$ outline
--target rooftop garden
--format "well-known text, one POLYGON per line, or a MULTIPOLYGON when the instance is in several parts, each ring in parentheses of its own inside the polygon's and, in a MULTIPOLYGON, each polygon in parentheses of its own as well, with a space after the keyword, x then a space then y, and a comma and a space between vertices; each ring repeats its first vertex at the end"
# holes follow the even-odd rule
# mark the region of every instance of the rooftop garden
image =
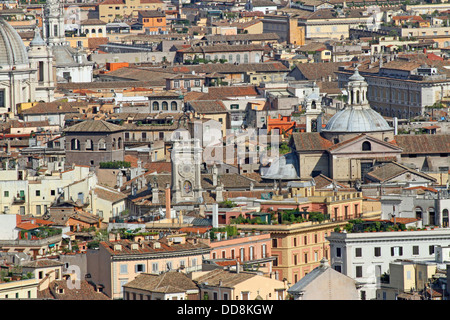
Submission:
POLYGON ((260 216, 254 217, 245 217, 241 215, 236 218, 231 220, 231 224, 238 224, 271 225, 289 225, 297 223, 310 222, 322 222, 330 219, 330 216, 328 214, 324 214, 320 212, 311 212, 301 211, 297 209, 293 209, 291 210, 283 210, 276 212, 264 213, 260 216))
POLYGON ((383 232, 398 231, 402 231, 407 230, 405 224, 399 223, 395 223, 388 221, 368 221, 360 219, 355 219, 347 221, 349 222, 341 229, 340 227, 336 227, 334 231, 337 232, 344 230, 348 233, 374 232, 383 232))
POLYGON ((131 163, 126 161, 111 161, 107 162, 100 162, 99 164, 101 169, 114 169, 125 168, 129 168, 131 167, 131 163))

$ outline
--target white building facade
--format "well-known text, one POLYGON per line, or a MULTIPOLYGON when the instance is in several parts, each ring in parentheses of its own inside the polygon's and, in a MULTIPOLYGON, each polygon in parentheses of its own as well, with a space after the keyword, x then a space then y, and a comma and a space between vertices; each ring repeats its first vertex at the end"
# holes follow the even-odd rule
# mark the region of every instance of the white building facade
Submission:
POLYGON ((359 291, 361 300, 370 300, 376 298, 376 291, 380 286, 380 277, 385 273, 389 273, 389 264, 397 259, 431 260, 435 258, 435 247, 440 246, 448 246, 450 243, 450 229, 446 228, 442 228, 434 230, 406 231, 380 232, 358 233, 333 232, 326 238, 330 243, 330 263, 332 268, 358 281, 360 287, 359 291))

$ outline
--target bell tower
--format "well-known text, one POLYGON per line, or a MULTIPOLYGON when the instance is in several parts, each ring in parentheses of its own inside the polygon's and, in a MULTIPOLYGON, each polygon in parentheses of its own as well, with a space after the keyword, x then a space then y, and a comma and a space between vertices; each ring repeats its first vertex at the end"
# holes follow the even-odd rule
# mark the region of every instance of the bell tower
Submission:
POLYGON ((35 93, 34 100, 39 101, 50 102, 54 100, 54 92, 55 86, 53 66, 53 57, 51 51, 42 38, 38 26, 35 29, 35 34, 33 40, 30 42, 28 50, 28 58, 33 69, 36 69, 36 75, 34 79, 35 93))
POLYGON ((63 45, 65 42, 65 25, 64 20, 65 16, 63 4, 57 0, 47 0, 47 1, 44 7, 43 24, 43 29, 44 39, 49 46, 63 45))
POLYGON ((311 85, 313 85, 313 89, 311 93, 304 100, 305 110, 306 132, 320 132, 322 124, 322 107, 321 105, 322 99, 318 92, 319 92, 319 88, 315 82, 311 85))

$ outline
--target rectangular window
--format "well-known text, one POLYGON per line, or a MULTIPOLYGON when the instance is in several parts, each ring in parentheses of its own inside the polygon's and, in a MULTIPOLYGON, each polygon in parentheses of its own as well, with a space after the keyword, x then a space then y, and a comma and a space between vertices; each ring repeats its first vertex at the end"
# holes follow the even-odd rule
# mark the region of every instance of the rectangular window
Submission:
POLYGON ((145 272, 145 265, 143 264, 136 264, 135 269, 135 271, 136 273, 145 272))
POLYGON ((379 247, 375 247, 374 249, 374 253, 375 257, 380 257, 381 255, 381 248, 379 247))
POLYGON ((0 108, 4 108, 6 106, 5 97, 5 90, 0 90, 0 108))
POLYGON ((362 266, 356 266, 356 271, 355 269, 356 273, 356 277, 358 278, 361 278, 362 276, 362 266))
POLYGON ((120 267, 120 274, 127 274, 128 272, 127 265, 125 264, 121 264, 120 267))
POLYGON ((236 110, 239 109, 239 105, 235 104, 231 104, 233 105, 230 105, 230 109, 232 110, 236 110))
POLYGON ((9 191, 4 191, 4 197, 9 197, 9 191))
POLYGON ((279 239, 272 239, 272 246, 273 248, 277 248, 278 240, 279 239))
POLYGON ((429 253, 430 255, 434 254, 434 245, 430 246, 429 247, 429 253))
POLYGON ((413 246, 413 255, 419 255, 419 246, 413 246))
POLYGON ((152 263, 152 273, 158 273, 159 269, 159 267, 158 263, 152 263))
POLYGON ((402 256, 403 254, 403 248, 401 247, 391 247, 391 256, 402 256))
POLYGON ((40 190, 36 190, 35 194, 36 192, 36 196, 40 196, 40 190))
POLYGON ((355 248, 355 257, 362 257, 362 248, 355 248))
POLYGON ((341 248, 336 248, 336 257, 341 257, 341 248))

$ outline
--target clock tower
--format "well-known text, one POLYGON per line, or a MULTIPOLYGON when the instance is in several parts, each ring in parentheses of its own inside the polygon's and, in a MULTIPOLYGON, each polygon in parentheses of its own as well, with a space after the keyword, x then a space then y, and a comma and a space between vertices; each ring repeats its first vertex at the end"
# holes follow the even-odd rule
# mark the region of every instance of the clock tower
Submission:
POLYGON ((201 171, 202 154, 203 150, 198 139, 191 139, 187 140, 179 139, 173 141, 173 144, 171 152, 172 176, 171 187, 173 203, 191 202, 198 203, 202 200, 201 171))

